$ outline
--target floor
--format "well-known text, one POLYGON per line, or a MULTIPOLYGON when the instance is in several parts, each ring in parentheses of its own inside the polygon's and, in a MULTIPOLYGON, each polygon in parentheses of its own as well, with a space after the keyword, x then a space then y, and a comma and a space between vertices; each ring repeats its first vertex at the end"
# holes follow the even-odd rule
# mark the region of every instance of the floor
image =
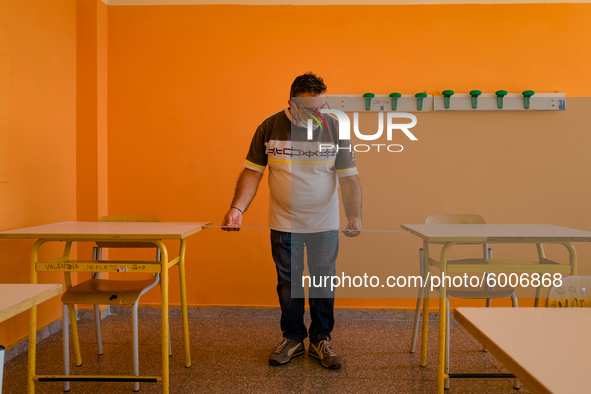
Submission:
MULTIPOLYGON (((173 355, 170 359, 171 393, 436 393, 437 337, 437 314, 430 314, 428 364, 426 368, 419 367, 419 353, 409 354, 413 314, 408 312, 384 311, 337 310, 332 342, 335 348, 344 358, 343 366, 339 371, 327 370, 307 354, 293 359, 289 364, 277 367, 268 365, 268 354, 281 337, 279 326, 280 311, 275 309, 227 308, 190 308, 190 321, 192 368, 185 368, 180 310, 172 307, 170 314, 173 355)), ((116 313, 102 319, 103 356, 97 356, 93 320, 79 319, 83 366, 78 368, 71 366, 74 374, 132 374, 131 319, 129 308, 118 308, 116 313)), ((456 322, 452 320, 451 335, 451 372, 508 372, 492 355, 481 351, 481 346, 456 322)), ((160 310, 141 307, 139 333, 141 375, 158 375, 161 367, 160 354, 160 310)), ((39 374, 62 374, 61 330, 38 344, 37 369, 39 374)), ((451 382, 449 393, 531 393, 525 386, 515 391, 510 380, 466 380, 451 382)), ((27 354, 23 353, 6 363, 3 394, 26 393, 27 354)), ((132 383, 85 383, 74 382, 70 393, 132 393, 132 383)), ((40 383, 36 384, 36 393, 62 393, 62 383, 40 383)), ((161 393, 161 383, 141 383, 140 393, 161 393)))

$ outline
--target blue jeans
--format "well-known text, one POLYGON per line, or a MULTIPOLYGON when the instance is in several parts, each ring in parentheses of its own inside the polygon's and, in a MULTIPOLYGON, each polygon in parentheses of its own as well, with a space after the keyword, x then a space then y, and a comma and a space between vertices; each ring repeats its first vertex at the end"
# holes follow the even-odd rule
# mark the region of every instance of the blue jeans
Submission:
MULTIPOLYGON (((305 299, 302 284, 302 278, 304 266, 304 245, 307 253, 308 268, 310 277, 331 276, 335 275, 335 264, 338 253, 339 242, 338 231, 330 231, 306 234, 284 232, 271 230, 272 255, 276 266, 278 282, 277 289, 282 313, 281 318, 281 329, 285 338, 301 343, 309 335, 304 322, 304 315, 305 299)), ((318 342, 324 337, 330 337, 334 324, 334 292, 330 292, 330 281, 327 288, 317 288, 310 286, 310 293, 309 300, 311 319, 309 334, 311 342, 318 342)))

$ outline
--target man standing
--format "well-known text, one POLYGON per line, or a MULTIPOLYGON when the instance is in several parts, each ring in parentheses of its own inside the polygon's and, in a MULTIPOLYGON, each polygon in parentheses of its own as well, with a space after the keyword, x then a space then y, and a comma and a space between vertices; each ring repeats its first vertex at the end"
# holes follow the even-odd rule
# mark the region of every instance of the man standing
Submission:
POLYGON ((276 265, 278 283, 277 288, 282 314, 280 323, 283 337, 269 357, 270 365, 282 365, 305 352, 303 341, 309 334, 310 340, 309 354, 319 359, 322 365, 331 369, 340 369, 342 361, 330 342, 334 321, 334 293, 326 289, 310 287, 309 301, 311 318, 309 333, 304 324, 305 298, 303 294, 302 278, 304 262, 304 246, 307 254, 310 277, 334 276, 339 242, 339 213, 338 188, 339 183, 348 222, 343 234, 350 237, 358 235, 361 228, 361 191, 350 140, 338 140, 338 122, 330 116, 322 116, 321 110, 327 108, 325 95, 326 89, 323 79, 312 73, 307 73, 296 78, 291 86, 289 107, 270 116, 259 125, 254 135, 237 185, 232 203, 222 222, 225 231, 238 231, 245 211, 254 197, 265 168, 269 165, 269 182, 270 194, 269 223, 273 258, 276 265))

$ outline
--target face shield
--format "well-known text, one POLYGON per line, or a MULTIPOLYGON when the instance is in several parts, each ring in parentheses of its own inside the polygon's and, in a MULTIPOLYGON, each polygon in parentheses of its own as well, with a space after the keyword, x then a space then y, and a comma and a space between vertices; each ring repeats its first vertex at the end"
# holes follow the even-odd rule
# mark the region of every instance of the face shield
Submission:
POLYGON ((325 126, 326 124, 323 118, 324 115, 321 112, 322 109, 328 109, 330 108, 324 96, 319 96, 315 97, 295 97, 291 99, 291 111, 292 123, 297 126, 303 128, 308 128, 308 119, 312 119, 312 127, 314 130, 321 126, 325 126))

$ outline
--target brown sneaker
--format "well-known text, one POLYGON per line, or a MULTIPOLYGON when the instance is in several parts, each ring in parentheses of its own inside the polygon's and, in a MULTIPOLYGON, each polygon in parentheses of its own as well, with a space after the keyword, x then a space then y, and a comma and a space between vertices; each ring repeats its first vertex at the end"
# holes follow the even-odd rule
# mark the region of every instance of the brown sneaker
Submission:
POLYGON ((288 363, 293 357, 298 356, 304 354, 305 350, 304 344, 301 342, 297 342, 290 340, 286 338, 282 338, 270 355, 269 358, 269 365, 282 365, 288 363))
POLYGON ((341 356, 337 354, 328 338, 326 338, 314 343, 310 343, 309 351, 309 355, 319 359, 322 365, 327 368, 332 369, 340 369, 342 364, 342 360, 341 356))

